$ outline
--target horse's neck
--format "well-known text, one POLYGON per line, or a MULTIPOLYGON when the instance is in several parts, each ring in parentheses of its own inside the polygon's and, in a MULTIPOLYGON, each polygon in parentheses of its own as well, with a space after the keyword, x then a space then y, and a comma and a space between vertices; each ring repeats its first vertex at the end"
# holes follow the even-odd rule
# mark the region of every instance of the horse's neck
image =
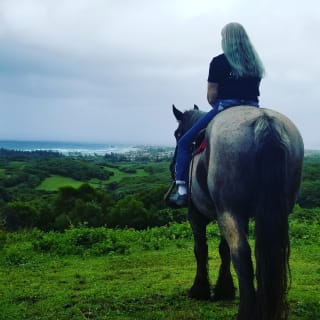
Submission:
POLYGON ((199 119, 203 117, 206 113, 202 111, 195 111, 193 112, 192 113, 190 119, 191 126, 193 126, 199 119))

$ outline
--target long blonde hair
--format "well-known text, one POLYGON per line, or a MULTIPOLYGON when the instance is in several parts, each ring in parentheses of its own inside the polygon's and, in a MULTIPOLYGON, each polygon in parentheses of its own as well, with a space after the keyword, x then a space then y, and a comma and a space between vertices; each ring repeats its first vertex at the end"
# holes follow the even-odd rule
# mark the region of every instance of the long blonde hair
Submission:
POLYGON ((265 70, 262 62, 259 56, 251 42, 247 33, 243 26, 241 24, 232 22, 228 24, 223 28, 221 33, 222 37, 222 48, 225 55, 227 59, 230 64, 234 74, 241 77, 245 76, 262 78, 265 74, 265 70))

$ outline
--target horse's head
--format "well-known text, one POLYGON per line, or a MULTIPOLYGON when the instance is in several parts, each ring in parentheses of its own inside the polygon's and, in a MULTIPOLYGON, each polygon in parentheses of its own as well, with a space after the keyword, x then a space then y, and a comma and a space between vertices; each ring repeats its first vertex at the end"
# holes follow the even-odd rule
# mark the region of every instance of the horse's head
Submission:
MULTIPOLYGON (((173 105, 172 107, 174 116, 178 122, 178 128, 175 130, 174 135, 176 139, 177 144, 179 140, 193 125, 203 114, 203 112, 199 110, 198 106, 194 104, 194 108, 183 112, 179 110, 173 105)), ((175 164, 176 160, 177 146, 176 147, 175 152, 172 160, 170 166, 170 170, 172 178, 173 179, 175 179, 175 164)))
POLYGON ((201 116, 202 116, 203 112, 199 111, 198 105, 194 105, 194 108, 183 112, 179 110, 173 104, 172 109, 173 107, 173 113, 175 117, 178 122, 178 127, 175 131, 174 134, 177 142, 184 133, 186 133, 201 116))

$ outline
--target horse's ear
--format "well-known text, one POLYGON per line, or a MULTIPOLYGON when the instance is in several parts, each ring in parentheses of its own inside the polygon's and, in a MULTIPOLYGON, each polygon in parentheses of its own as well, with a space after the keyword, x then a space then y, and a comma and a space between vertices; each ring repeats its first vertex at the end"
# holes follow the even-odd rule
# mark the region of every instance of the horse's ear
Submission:
POLYGON ((194 110, 199 110, 199 108, 195 103, 194 106, 194 110))
POLYGON ((175 107, 175 105, 172 105, 174 115, 177 120, 180 121, 182 120, 183 112, 182 112, 175 107))

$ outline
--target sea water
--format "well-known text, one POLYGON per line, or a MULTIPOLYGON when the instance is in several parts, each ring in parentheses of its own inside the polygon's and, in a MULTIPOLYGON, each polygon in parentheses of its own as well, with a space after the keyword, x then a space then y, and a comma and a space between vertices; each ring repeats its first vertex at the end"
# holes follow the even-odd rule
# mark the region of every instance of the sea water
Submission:
POLYGON ((80 154, 83 155, 102 155, 114 153, 124 153, 132 151, 137 151, 141 148, 139 146, 119 144, 97 143, 72 142, 52 141, 1 141, 0 139, 0 148, 12 150, 25 151, 33 151, 37 150, 54 151, 66 155, 80 154))

